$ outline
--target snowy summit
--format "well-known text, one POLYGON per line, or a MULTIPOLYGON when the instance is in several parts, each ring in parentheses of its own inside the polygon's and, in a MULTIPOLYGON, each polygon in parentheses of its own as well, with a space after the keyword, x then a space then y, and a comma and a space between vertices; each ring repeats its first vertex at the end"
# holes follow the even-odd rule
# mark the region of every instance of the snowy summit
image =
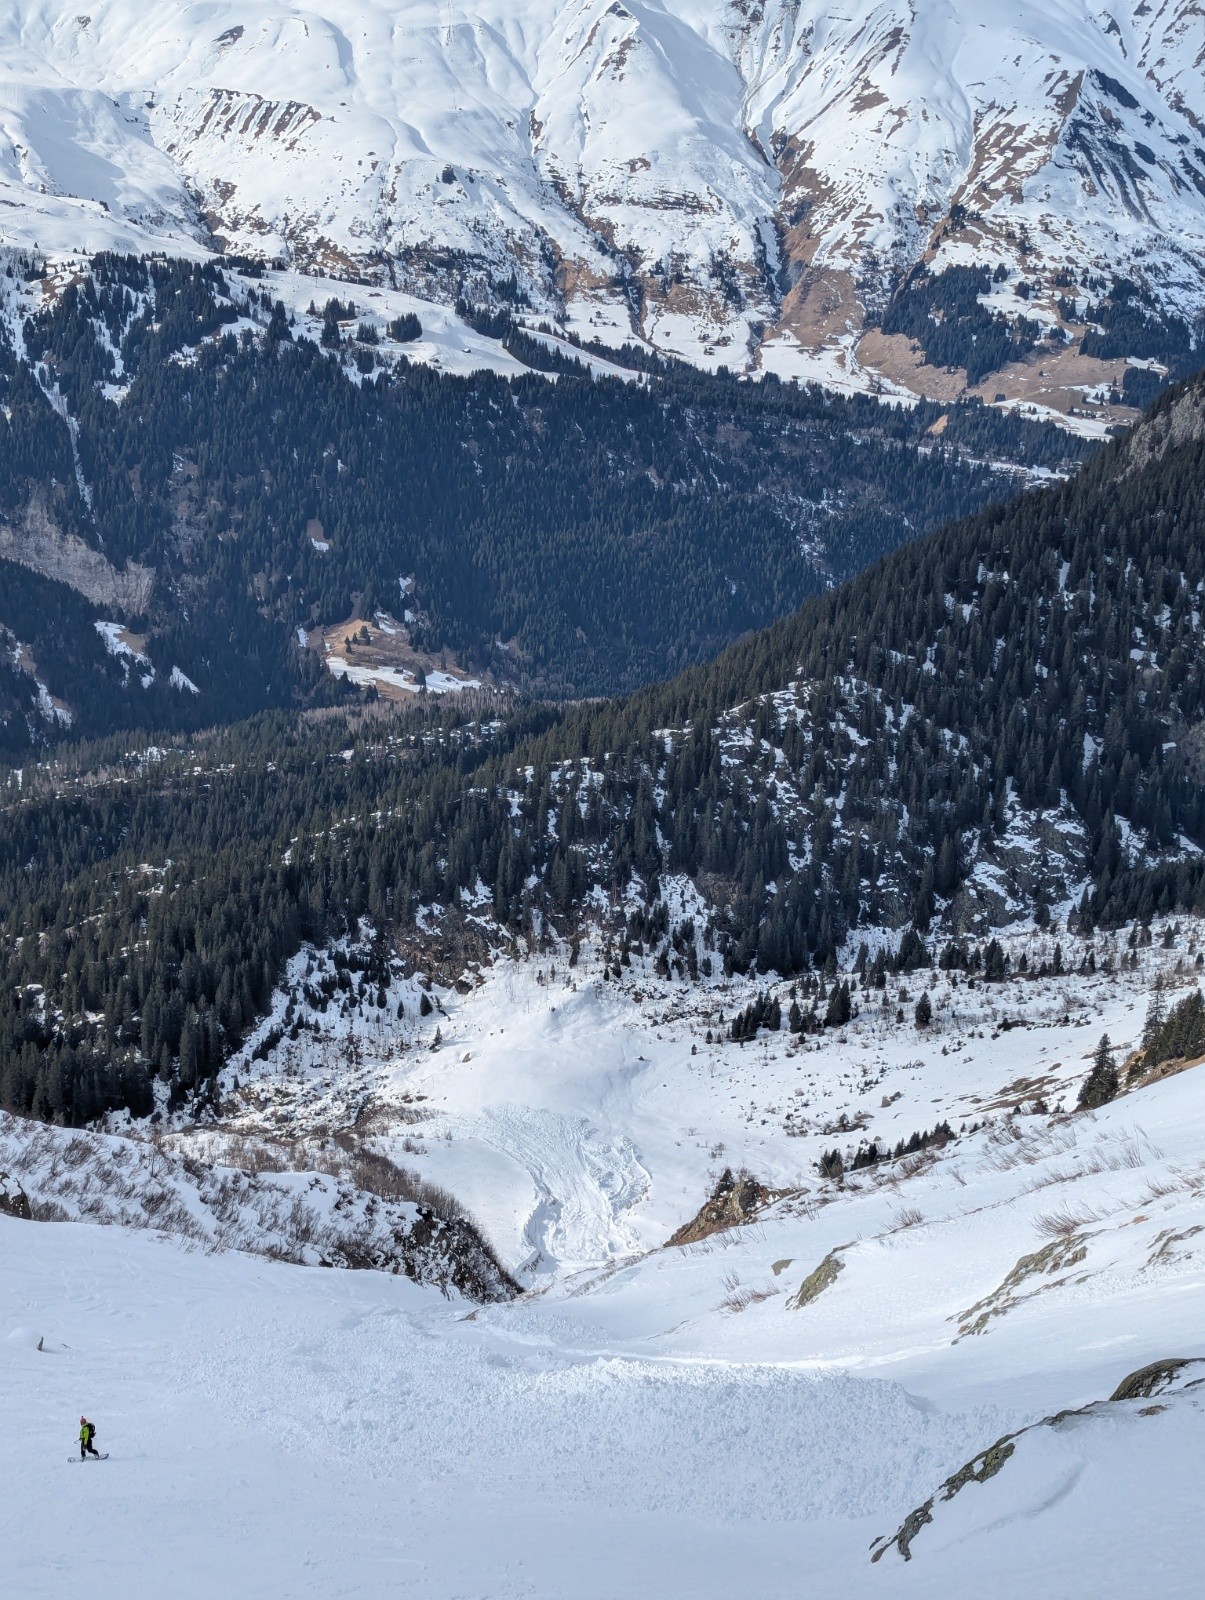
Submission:
MULTIPOLYGON (((837 14, 812 0, 413 0, 329 0, 315 9, 243 0, 181 6, 161 0, 98 0, 86 13, 52 0, 13 0, 0 23, 0 233, 6 241, 53 251, 217 249, 275 259, 306 270, 404 287, 434 299, 506 297, 609 343, 637 336, 702 364, 931 392, 905 337, 878 332, 884 310, 910 271, 976 265, 1007 274, 984 300, 1006 320, 1030 319, 1061 363, 1047 389, 1077 393, 1116 374, 1067 363, 1062 334, 1078 349, 1094 303, 1119 280, 1136 283, 1159 315, 1192 323, 1205 305, 1204 17, 1196 4, 1098 6, 1087 0, 1003 7, 976 0, 856 0, 837 14)), ((1037 371, 994 376, 985 395, 1037 395, 1037 371)))

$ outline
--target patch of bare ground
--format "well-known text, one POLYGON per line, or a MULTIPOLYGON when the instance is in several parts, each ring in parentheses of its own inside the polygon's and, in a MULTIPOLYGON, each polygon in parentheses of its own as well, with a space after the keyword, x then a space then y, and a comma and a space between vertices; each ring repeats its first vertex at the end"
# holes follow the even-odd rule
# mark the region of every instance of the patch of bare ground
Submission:
POLYGON ((925 364, 923 349, 903 334, 885 335, 877 329, 871 329, 863 335, 856 348, 857 359, 863 367, 925 399, 944 402, 954 401, 966 391, 966 369, 950 369, 925 364))
POLYGON ((1135 1051, 1125 1062, 1121 1075, 1122 1093, 1132 1092, 1205 1064, 1205 1057, 1175 1058, 1164 1061, 1149 1069, 1145 1068, 1143 1051, 1135 1051))
POLYGON ((968 1103, 974 1105, 978 1113, 985 1116, 998 1111, 1009 1111, 1026 1102, 1039 1102, 1044 1104, 1047 1098, 1056 1098, 1066 1087, 1052 1073, 1040 1076, 1021 1076, 1001 1088, 995 1097, 987 1100, 974 1096, 968 1097, 968 1103))
POLYGON ((844 270, 808 267, 784 300, 780 319, 767 337, 786 332, 794 334, 805 348, 821 345, 831 338, 843 336, 862 328, 863 314, 853 277, 844 270))
POLYGON ((1092 393, 1107 395, 1121 386, 1126 368, 1125 360, 1105 361, 1081 354, 1076 346, 1035 351, 1024 361, 1012 362, 971 387, 964 368, 949 368, 927 364, 921 347, 904 335, 886 335, 874 328, 865 333, 856 347, 857 360, 867 370, 926 399, 947 403, 969 394, 991 405, 1001 396, 1011 405, 1033 405, 1059 412, 1070 418, 1090 418, 1106 426, 1130 424, 1139 416, 1133 408, 1091 398, 1092 393))
MULTIPOLYGON (((1121 389, 1127 364, 1124 359, 1104 360, 1082 354, 1073 343, 1057 351, 1047 348, 1034 352, 1024 361, 1011 363, 970 389, 969 393, 990 403, 998 393, 1004 393, 1009 401, 1035 404, 1057 410, 1068 416, 1090 417, 1109 425, 1129 424, 1137 418, 1139 412, 1128 406, 1090 401, 1084 391, 1121 389)), ((1084 329, 1067 330, 1077 339, 1084 329)))
POLYGON ((407 626, 387 614, 378 612, 371 620, 356 616, 329 626, 316 628, 307 634, 307 647, 322 654, 325 659, 335 659, 370 675, 379 696, 383 699, 402 702, 410 700, 428 675, 438 672, 466 683, 482 683, 482 675, 470 675, 445 651, 437 655, 415 649, 407 626))

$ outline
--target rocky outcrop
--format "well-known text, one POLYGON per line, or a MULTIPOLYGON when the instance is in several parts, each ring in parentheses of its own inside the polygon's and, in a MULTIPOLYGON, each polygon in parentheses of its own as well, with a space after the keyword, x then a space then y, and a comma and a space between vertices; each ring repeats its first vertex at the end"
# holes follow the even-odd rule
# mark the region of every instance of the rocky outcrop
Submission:
POLYGON ((960 1314, 958 1318, 958 1338, 985 1333, 993 1319, 1004 1314, 1022 1301, 1043 1290, 1060 1285, 1066 1281, 1065 1274, 1086 1260, 1087 1246, 1083 1235, 1077 1232, 1067 1237, 1054 1240, 1037 1251, 1021 1257, 996 1290, 960 1314), (1041 1279, 1036 1289, 1032 1285, 1033 1279, 1041 1279))
POLYGON ((1161 459, 1171 449, 1205 440, 1205 387, 1194 381, 1180 389, 1171 391, 1142 423, 1132 433, 1120 448, 1121 465, 1118 475, 1124 476, 1141 470, 1154 461, 1161 459))
MULTIPOLYGON (((1192 1370, 1205 1368, 1205 1361, 1197 1358, 1171 1358, 1152 1363, 1124 1377, 1108 1400, 1058 1412, 1014 1432, 1002 1436, 944 1481, 937 1491, 907 1516, 894 1534, 880 1538, 871 1547, 871 1560, 876 1563, 893 1547, 906 1561, 912 1559, 912 1544, 921 1531, 933 1521, 937 1505, 950 1501, 971 1483, 983 1485, 996 1476, 1016 1453, 1022 1440, 1040 1428, 1059 1428, 1071 1420, 1097 1416, 1114 1404, 1138 1401, 1178 1388, 1191 1389, 1205 1383, 1205 1376, 1187 1376, 1192 1370)), ((1163 1409, 1160 1405, 1138 1408, 1136 1415, 1143 1418, 1163 1409)))
POLYGON ((149 603, 155 576, 151 569, 132 563, 123 571, 113 566, 101 552, 88 545, 77 536, 64 532, 55 522, 42 498, 34 497, 16 523, 0 520, 0 558, 18 563, 47 578, 67 585, 95 604, 131 617, 144 614, 149 603))
POLYGON ((1137 1370, 1124 1378, 1109 1398, 1111 1403, 1150 1398, 1173 1385, 1185 1369, 1202 1363, 1188 1358, 1172 1358, 1155 1362, 1137 1370))
POLYGON ((827 1255, 817 1268, 804 1279, 796 1293, 787 1302, 788 1309, 800 1309, 814 1301, 826 1289, 834 1283, 845 1265, 840 1255, 834 1250, 827 1255))
POLYGON ((693 1219, 679 1228, 667 1242, 667 1247, 696 1243, 712 1235, 749 1221, 756 1212, 773 1198, 771 1192, 747 1173, 733 1174, 732 1169, 725 1169, 711 1196, 693 1219))

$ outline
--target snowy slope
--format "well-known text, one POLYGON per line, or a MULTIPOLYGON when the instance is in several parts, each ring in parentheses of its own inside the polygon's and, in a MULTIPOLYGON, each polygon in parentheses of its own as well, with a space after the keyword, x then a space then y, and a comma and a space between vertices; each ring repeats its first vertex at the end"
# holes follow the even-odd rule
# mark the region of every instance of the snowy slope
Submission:
MULTIPOLYGON (((495 293, 510 281, 538 308, 606 340, 640 335, 705 364, 765 362, 776 370, 864 384, 875 370, 902 387, 937 381, 912 371, 906 352, 858 339, 900 275, 919 260, 1002 262, 1024 273, 1038 298, 1008 307, 1057 321, 1058 274, 1134 275, 1167 308, 1192 318, 1205 304, 1204 18, 1195 4, 1101 6, 1086 0, 998 8, 980 0, 858 0, 839 15, 811 0, 413 0, 403 8, 373 0, 329 0, 315 9, 245 0, 179 6, 160 0, 100 0, 85 14, 55 0, 12 0, 0 14, 0 227, 4 240, 56 250, 217 247, 283 258, 298 268, 388 283, 440 299, 495 293)), ((1091 371, 1059 375, 1059 391, 1086 387, 1091 371)), ((1028 393, 1017 373, 1004 386, 1028 393)))
MULTIPOLYGON (((504 1244, 526 1208, 547 1243, 528 1296, 484 1307, 382 1273, 326 1271, 195 1249, 145 1231, 0 1218, 0 1379, 6 1399, 0 1525, 13 1592, 48 1598, 83 1577, 100 1598, 148 1592, 167 1568, 184 1600, 216 1592, 595 1600, 645 1593, 676 1600, 872 1591, 891 1596, 1130 1596, 1152 1582, 1168 1598, 1196 1593, 1202 1366, 1190 1365, 1132 1400, 1108 1401, 1125 1376, 1164 1358, 1202 1358, 1204 1068, 1136 1090, 1096 1114, 1046 1115, 1033 1098, 1070 1099, 1102 1026, 1124 1047, 1137 1034, 1154 974, 1187 991, 1191 924, 1170 950, 1141 949, 1138 971, 1103 972, 1113 941, 1097 939, 1098 974, 937 995, 935 1030, 925 1036, 868 1013, 813 1048, 768 1035, 751 1045, 705 1046, 704 1018, 745 998, 738 982, 701 992, 661 982, 637 960, 617 984, 586 951, 576 969, 499 965, 471 995, 439 990, 431 1016, 345 1030, 352 1074, 328 1043, 309 1066, 272 1056, 247 1083, 242 1125, 286 1128, 303 1171, 307 1107, 329 1128, 340 1082, 383 1140, 410 1138, 414 1164, 458 1181, 504 1244), (985 1122, 938 1153, 824 1184, 812 1164, 839 1113, 886 1137, 946 1116, 985 1122), (753 1222, 684 1248, 662 1247, 722 1161, 745 1162, 781 1193, 753 1222), (80 1409, 97 1420, 110 1461, 86 1469, 66 1462, 80 1409), (932 1500, 904 1561, 893 1544, 873 1566, 871 1551, 932 1500), (800 1288, 826 1258, 843 1262, 829 1284, 800 1305, 800 1288), (787 1099, 801 1101, 802 1134, 788 1130, 787 1099), (982 1454, 1011 1434, 1012 1453, 982 1454)), ((177 1135, 201 1163, 214 1134, 177 1135)))

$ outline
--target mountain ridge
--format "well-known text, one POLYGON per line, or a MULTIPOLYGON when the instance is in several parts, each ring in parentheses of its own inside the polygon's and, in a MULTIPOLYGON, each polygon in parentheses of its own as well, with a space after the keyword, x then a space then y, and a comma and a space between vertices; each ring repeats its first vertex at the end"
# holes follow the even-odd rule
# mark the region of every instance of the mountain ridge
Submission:
POLYGON ((84 17, 48 0, 19 0, 8 23, 8 108, 0 122, 0 188, 13 241, 55 252, 164 248, 251 253, 342 278, 398 283, 434 299, 515 300, 608 343, 635 337, 698 362, 948 398, 964 389, 1058 412, 1097 411, 1122 390, 1129 358, 1175 364, 1198 345, 1205 302, 1205 100, 1200 91, 1205 25, 1195 4, 1104 9, 1084 0, 1002 13, 979 0, 860 0, 839 18, 812 0, 424 0, 400 13, 367 0, 326 0, 321 11, 261 2, 180 8, 102 0, 84 17), (972 266, 989 271, 962 351, 1002 326, 1026 330, 1014 356, 976 378, 977 360, 935 359, 915 337, 886 331, 894 297, 921 268, 939 282, 934 315, 948 303, 947 272, 972 266), (1127 306, 1141 314, 1111 343, 1106 335, 1127 306))

